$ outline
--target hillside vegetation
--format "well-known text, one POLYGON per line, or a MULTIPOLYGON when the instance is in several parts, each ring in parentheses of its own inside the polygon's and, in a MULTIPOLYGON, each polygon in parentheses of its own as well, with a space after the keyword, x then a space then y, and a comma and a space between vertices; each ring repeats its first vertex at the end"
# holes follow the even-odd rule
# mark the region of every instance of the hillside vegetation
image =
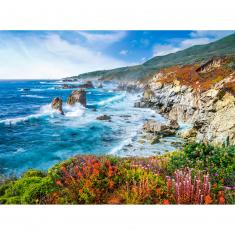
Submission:
POLYGON ((217 147, 209 145, 192 143, 187 145, 181 150, 163 155, 146 158, 121 158, 110 156, 97 157, 95 156, 77 156, 56 165, 44 173, 36 170, 30 170, 24 174, 21 178, 3 181, 0 186, 0 204, 235 204, 235 193, 234 189, 235 181, 235 147, 217 147))
POLYGON ((235 34, 231 35, 217 41, 204 45, 199 45, 191 47, 190 48, 163 56, 158 56, 154 57, 143 64, 139 65, 120 68, 109 70, 96 71, 88 73, 86 73, 71 77, 72 79, 99 78, 105 80, 112 80, 112 79, 124 81, 145 79, 150 77, 160 69, 176 65, 183 65, 190 64, 201 63, 205 62, 213 57, 228 55, 235 55, 235 34))

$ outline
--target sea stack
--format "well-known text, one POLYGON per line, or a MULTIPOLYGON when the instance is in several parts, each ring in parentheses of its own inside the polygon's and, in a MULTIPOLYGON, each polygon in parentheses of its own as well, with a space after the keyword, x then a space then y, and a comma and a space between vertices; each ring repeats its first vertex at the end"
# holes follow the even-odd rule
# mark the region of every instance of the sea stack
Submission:
POLYGON ((61 115, 65 115, 64 114, 62 107, 62 99, 59 97, 57 97, 53 99, 51 106, 53 109, 59 111, 61 115))
POLYGON ((70 96, 68 97, 67 102, 70 105, 74 105, 75 103, 79 103, 85 107, 86 107, 86 91, 83 89, 79 89, 81 90, 76 90, 72 92, 70 96))

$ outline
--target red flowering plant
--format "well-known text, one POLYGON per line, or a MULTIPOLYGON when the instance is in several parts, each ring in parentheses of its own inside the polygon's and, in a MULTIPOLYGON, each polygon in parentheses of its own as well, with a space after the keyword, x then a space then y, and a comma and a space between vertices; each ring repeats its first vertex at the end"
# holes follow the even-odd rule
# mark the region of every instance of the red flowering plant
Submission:
POLYGON ((117 168, 114 163, 116 163, 107 158, 98 158, 91 156, 82 156, 84 157, 75 158, 70 161, 63 164, 54 169, 54 173, 56 170, 55 184, 61 187, 61 198, 65 198, 71 203, 100 203, 105 203, 106 197, 108 193, 113 190, 117 181, 115 177, 117 172, 117 168))

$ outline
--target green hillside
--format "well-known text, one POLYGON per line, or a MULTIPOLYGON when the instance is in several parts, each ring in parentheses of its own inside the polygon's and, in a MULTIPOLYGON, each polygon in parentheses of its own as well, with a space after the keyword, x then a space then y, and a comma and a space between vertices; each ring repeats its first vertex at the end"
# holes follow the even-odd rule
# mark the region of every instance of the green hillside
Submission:
POLYGON ((97 77, 103 80, 113 80, 111 79, 120 80, 137 80, 142 79, 148 77, 152 75, 160 69, 166 67, 174 65, 180 65, 196 63, 202 63, 215 56, 235 55, 235 34, 231 35, 214 42, 204 45, 199 45, 188 48, 184 50, 173 53, 163 56, 158 56, 154 57, 143 64, 134 66, 125 67, 109 70, 96 71, 88 73, 81 74, 77 76, 71 77, 74 79, 78 79, 93 78, 97 77))

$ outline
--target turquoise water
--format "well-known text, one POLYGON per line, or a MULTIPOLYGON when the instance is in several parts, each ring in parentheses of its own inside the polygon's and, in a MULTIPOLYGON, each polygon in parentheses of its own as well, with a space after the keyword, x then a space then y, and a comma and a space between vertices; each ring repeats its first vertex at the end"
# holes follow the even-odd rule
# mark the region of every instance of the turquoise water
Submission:
POLYGON ((115 84, 109 83, 104 84, 103 88, 87 89, 87 108, 77 105, 73 107, 66 105, 66 100, 72 89, 60 90, 62 89, 55 89, 61 82, 47 81, 0 81, 0 175, 6 175, 11 174, 18 175, 30 168, 47 169, 57 162, 68 158, 75 154, 115 154, 121 156, 133 156, 150 155, 156 152, 163 152, 166 150, 172 150, 173 148, 167 141, 153 146, 143 145, 139 144, 138 140, 144 121, 150 118, 155 118, 159 120, 164 120, 161 116, 148 109, 140 109, 132 107, 140 94, 130 94, 123 91, 115 91, 115 84), (58 96, 62 97, 64 104, 65 117, 60 115, 51 109, 50 104, 53 98, 58 96), (112 120, 111 122, 102 121, 96 120, 96 117, 105 114, 110 115, 112 120))

